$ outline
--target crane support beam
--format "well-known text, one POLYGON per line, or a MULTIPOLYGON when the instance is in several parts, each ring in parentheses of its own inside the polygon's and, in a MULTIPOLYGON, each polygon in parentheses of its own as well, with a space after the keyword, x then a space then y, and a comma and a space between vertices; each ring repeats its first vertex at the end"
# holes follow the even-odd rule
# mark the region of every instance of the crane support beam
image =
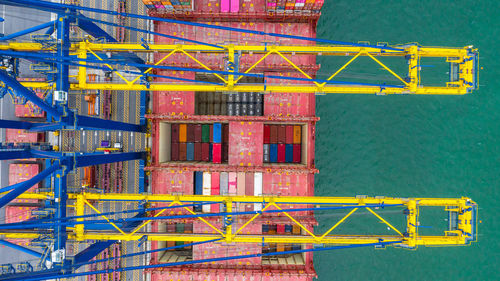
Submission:
POLYGON ((5 41, 13 39, 30 33, 47 28, 53 27, 55 25, 55 21, 51 21, 51 22, 44 23, 37 26, 32 27, 18 32, 16 32, 0 38, 0 41, 5 41))
MULTIPOLYGON (((84 58, 97 56, 98 60, 112 68, 123 81, 111 83, 99 83, 87 81, 86 75, 79 75, 77 81, 70 84, 70 90, 106 90, 161 91, 176 91, 225 92, 229 91, 244 92, 291 92, 365 94, 382 94, 461 95, 469 93, 478 87, 478 51, 470 46, 462 48, 436 47, 424 47, 414 44, 399 46, 400 49, 383 49, 367 46, 264 46, 225 45, 220 48, 203 45, 179 45, 149 44, 147 50, 140 44, 129 44, 113 43, 103 44, 82 42, 71 46, 69 50, 79 55, 79 70, 83 73, 87 61, 84 58), (221 85, 181 82, 160 83, 156 82, 142 83, 139 78, 143 75, 131 74, 126 78, 127 74, 120 71, 126 63, 115 60, 105 60, 96 55, 101 52, 118 53, 131 52, 154 53, 165 54, 162 64, 126 64, 143 69, 149 67, 145 72, 155 69, 178 70, 211 73, 221 79, 221 85), (394 85, 390 82, 374 85, 361 82, 346 82, 333 79, 359 57, 368 57, 398 79, 400 84, 394 85), (269 55, 277 55, 283 58, 288 65, 302 74, 303 78, 295 78, 276 76, 265 76, 272 78, 286 79, 292 82, 298 80, 305 83, 294 85, 262 84, 247 84, 240 81, 243 76, 251 76, 264 77, 264 75, 253 70, 265 61, 269 55), (286 57, 291 55, 296 56, 306 55, 327 56, 346 56, 351 58, 326 80, 316 80, 286 57), (263 57, 251 66, 238 72, 234 69, 224 72, 208 68, 204 62, 197 59, 192 55, 199 53, 221 54, 229 58, 234 58, 236 54, 259 56, 263 57), (420 76, 422 69, 421 58, 443 58, 443 63, 450 63, 450 80, 445 82, 445 86, 430 86, 422 85, 420 76), (169 57, 175 53, 181 53, 191 58, 196 67, 190 68, 169 67, 169 57), (408 71, 402 76, 382 62, 384 57, 400 57, 408 71), (227 81, 222 75, 227 75, 227 81)), ((0 51, 10 52, 25 51, 47 51, 41 44, 25 43, 0 44, 0 51)), ((51 84, 36 82, 25 82, 26 87, 34 87, 51 88, 51 84)))
MULTIPOLYGON (((74 208, 76 214, 83 214, 85 206, 94 202, 132 202, 167 203, 171 206, 180 205, 188 203, 210 203, 223 204, 228 206, 241 203, 258 203, 267 206, 261 211, 254 211, 254 215, 248 222, 243 224, 239 229, 233 228, 229 231, 225 228, 214 227, 207 214, 191 212, 193 216, 217 231, 213 234, 201 233, 185 234, 148 232, 140 231, 143 227, 152 221, 156 216, 144 218, 143 220, 131 219, 131 222, 147 221, 132 231, 126 231, 123 227, 119 230, 105 230, 97 231, 85 228, 85 222, 88 218, 77 218, 79 225, 68 232, 68 239, 80 241, 91 240, 110 240, 137 241, 145 237, 150 241, 190 241, 199 242, 215 239, 228 240, 232 243, 293 243, 316 244, 353 244, 376 243, 380 241, 404 241, 395 245, 407 248, 414 248, 420 246, 445 246, 466 245, 476 240, 477 234, 476 226, 477 204, 468 198, 405 198, 375 197, 285 197, 237 196, 164 195, 156 194, 106 194, 85 193, 81 194, 68 194, 68 200, 75 200, 74 208), (314 233, 312 229, 306 229, 299 235, 261 235, 243 234, 245 226, 259 216, 267 215, 268 211, 284 214, 296 224, 302 228, 302 224, 294 218, 294 208, 298 204, 297 211, 302 211, 305 206, 334 206, 340 209, 369 209, 380 220, 395 230, 393 235, 380 235, 376 234, 358 235, 332 234, 332 230, 345 221, 349 214, 338 222, 326 233, 314 233), (457 218, 451 226, 440 236, 424 236, 419 234, 418 228, 419 224, 418 213, 420 209, 429 206, 441 206, 452 215, 457 218), (405 216, 407 221, 405 230, 399 230, 376 212, 380 208, 401 208, 401 214, 405 216)), ((1 234, 8 238, 26 238, 33 234, 26 230, 21 231, 14 226, 9 230, 7 224, 2 226, 1 234)), ((42 199, 52 196, 48 193, 42 194, 23 194, 19 198, 32 199, 42 199)), ((103 223, 123 222, 127 223, 128 219, 114 220, 107 217, 103 223)), ((245 217, 238 213, 230 213, 233 216, 240 216, 239 221, 244 223, 245 217)), ((229 213, 219 213, 214 215, 225 216, 229 213)), ((168 218, 173 220, 177 218, 173 216, 168 218)), ((87 223, 95 223, 91 219, 87 223)))

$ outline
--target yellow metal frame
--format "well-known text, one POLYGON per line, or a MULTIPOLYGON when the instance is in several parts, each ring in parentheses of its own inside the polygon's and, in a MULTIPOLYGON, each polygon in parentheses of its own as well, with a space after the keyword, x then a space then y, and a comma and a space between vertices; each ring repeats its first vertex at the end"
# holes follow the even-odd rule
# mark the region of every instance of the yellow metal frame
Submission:
MULTIPOLYGON (((82 194, 68 194, 69 199, 76 202, 69 207, 74 209, 74 213, 78 215, 84 214, 86 205, 99 214, 99 210, 93 206, 91 202, 114 201, 131 201, 155 203, 167 203, 172 206, 196 202, 215 202, 225 205, 227 210, 232 210, 233 204, 264 204, 263 212, 272 208, 285 211, 292 203, 302 206, 350 206, 354 208, 324 233, 316 233, 287 212, 282 213, 303 230, 301 235, 266 235, 244 234, 242 230, 263 213, 256 213, 235 231, 232 225, 228 225, 225 229, 214 226, 208 218, 196 217, 216 231, 214 234, 200 233, 187 234, 147 232, 139 231, 153 220, 147 220, 130 232, 123 231, 107 217, 103 216, 117 231, 95 231, 86 229, 82 223, 68 230, 68 238, 79 241, 90 240, 111 240, 136 241, 146 236, 149 241, 204 241, 219 238, 228 243, 294 243, 317 244, 353 244, 376 243, 380 241, 403 241, 395 245, 408 248, 415 248, 420 245, 431 246, 453 246, 469 244, 472 239, 468 234, 477 233, 474 214, 471 210, 471 206, 478 207, 470 198, 427 198, 351 197, 283 197, 239 196, 166 195, 128 194, 108 194, 82 193, 82 194), (420 236, 418 230, 418 219, 419 209, 428 206, 443 206, 445 211, 457 212, 458 230, 445 231, 443 236, 420 236), (358 208, 365 208, 382 222, 395 231, 394 235, 341 235, 332 233, 338 226, 346 221, 358 208), (405 231, 400 231, 368 206, 374 205, 399 205, 406 210, 407 223, 405 231)), ((35 238, 40 234, 25 232, 19 233, 7 232, 0 233, 5 238, 35 238)), ((18 197, 24 199, 45 199, 54 195, 47 193, 25 193, 18 197)), ((186 207, 182 207, 194 215, 198 214, 186 207)), ((165 211, 161 211, 152 217, 159 217, 165 211)))
MULTIPOLYGON (((326 80, 330 81, 354 61, 361 56, 369 57, 402 82, 401 88, 375 86, 330 84, 323 82, 312 81, 305 84, 280 85, 266 84, 240 84, 241 76, 235 79, 235 75, 228 75, 226 79, 222 75, 214 74, 224 85, 215 85, 179 82, 159 83, 152 83, 148 86, 139 84, 140 75, 130 81, 117 71, 117 75, 122 78, 123 83, 116 82, 110 83, 90 83, 86 79, 86 71, 85 67, 79 67, 78 81, 70 86, 70 90, 107 90, 158 91, 245 92, 303 92, 324 94, 335 93, 358 94, 407 94, 430 95, 462 95, 470 92, 475 89, 477 82, 475 77, 478 70, 474 57, 477 50, 471 47, 458 48, 438 47, 423 47, 413 44, 398 46, 402 51, 369 47, 339 46, 264 46, 226 45, 219 48, 203 45, 175 45, 151 44, 147 50, 140 44, 132 43, 114 43, 102 44, 86 42, 71 45, 71 50, 82 59, 86 58, 88 53, 102 60, 95 52, 109 52, 166 53, 165 57, 151 66, 163 63, 174 53, 180 53, 190 57, 201 69, 212 70, 192 54, 207 53, 224 54, 230 62, 234 62, 236 53, 259 55, 263 56, 243 73, 249 73, 264 61, 269 55, 274 54, 279 56, 306 79, 313 79, 309 74, 291 61, 286 55, 311 55, 334 56, 345 56, 353 57, 326 80), (458 77, 458 81, 448 82, 442 87, 432 87, 421 85, 420 72, 420 59, 427 57, 442 57, 447 62, 454 63, 460 66, 458 77), (386 65, 378 57, 399 57, 406 58, 408 62, 408 80, 404 79, 386 65)), ((7 43, 0 45, 0 50, 29 51, 41 51, 45 48, 41 44, 33 43, 7 43)), ((22 82, 26 87, 49 88, 54 86, 43 82, 22 82)), ((146 72, 152 71, 150 67, 146 72)))

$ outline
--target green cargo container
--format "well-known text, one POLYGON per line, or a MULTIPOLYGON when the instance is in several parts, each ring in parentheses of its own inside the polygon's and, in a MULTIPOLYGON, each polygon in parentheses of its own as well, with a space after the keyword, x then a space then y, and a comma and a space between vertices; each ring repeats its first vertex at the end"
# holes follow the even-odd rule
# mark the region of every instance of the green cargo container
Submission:
POLYGON ((184 233, 184 223, 177 223, 176 226, 176 233, 184 233))
POLYGON ((208 124, 203 124, 202 127, 202 142, 206 143, 210 142, 210 128, 208 124))

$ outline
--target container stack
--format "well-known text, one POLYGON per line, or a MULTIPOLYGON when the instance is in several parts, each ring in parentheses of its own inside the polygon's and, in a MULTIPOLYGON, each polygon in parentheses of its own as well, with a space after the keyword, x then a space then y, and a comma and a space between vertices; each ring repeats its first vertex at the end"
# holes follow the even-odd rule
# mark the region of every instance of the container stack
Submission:
POLYGON ((294 13, 299 14, 312 14, 310 13, 319 14, 324 3, 324 0, 267 0, 267 11, 270 13, 285 14, 283 13, 290 14, 294 13))
POLYGON ((301 163, 302 145, 301 146, 302 138, 302 126, 298 125, 264 125, 264 134, 263 157, 264 163, 301 163))
POLYGON ((211 124, 179 123, 171 123, 170 156, 170 161, 184 161, 211 162, 216 164, 228 162, 228 124, 215 123, 211 124))
MULTIPOLYGON (((169 262, 185 261, 189 254, 192 249, 192 246, 188 246, 183 248, 178 248, 166 250, 158 253, 158 261, 163 262, 169 262)), ((163 223, 163 222, 158 225, 159 230, 165 233, 179 233, 177 234, 186 233, 193 233, 193 223, 180 222, 168 223, 163 223)), ((188 241, 183 242, 181 241, 167 241, 160 243, 160 247, 164 248, 166 247, 170 248, 171 247, 192 243, 188 241)))
MULTIPOLYGON (((261 196, 263 188, 263 174, 259 172, 210 172, 196 171, 194 174, 194 195, 227 195, 250 196, 261 196)), ((250 203, 246 204, 237 204, 234 211, 247 211, 260 210, 262 207, 260 203, 250 203)), ((194 210, 200 212, 218 212, 221 210, 219 204, 207 204, 200 207, 195 207, 194 210)))
MULTIPOLYGON (((296 66, 314 78, 319 68, 315 55, 283 53, 286 59, 275 53, 270 54, 242 51, 237 60, 238 71, 261 75, 238 79, 239 85, 265 85, 262 92, 182 92, 162 91, 153 93, 153 106, 151 115, 153 145, 150 169, 152 173, 152 192, 158 194, 193 194, 207 196, 207 200, 219 195, 243 196, 314 196, 314 171, 315 94, 307 93, 265 91, 267 85, 294 85, 311 83, 296 78, 303 78, 304 74, 296 70, 296 66), (188 143, 192 143, 193 156, 188 156, 188 143), (199 135, 201 124, 201 141, 199 135)), ((323 1, 299 0, 201 0, 195 1, 193 11, 181 12, 154 7, 147 12, 151 16, 190 21, 201 25, 192 26, 158 21, 154 23, 154 31, 193 40, 216 44, 242 46, 246 45, 313 46, 315 41, 297 39, 293 35, 316 38, 316 24, 323 1), (202 26, 204 23, 228 28, 215 29, 202 26), (237 32, 230 28, 251 30, 255 32, 237 32), (275 37, 269 34, 282 34, 291 36, 275 37)), ((150 270, 151 280, 247 280, 270 280, 277 277, 271 272, 282 272, 294 280, 312 280, 315 276, 311 253, 238 260, 222 260, 201 264, 194 268, 179 266, 150 270)), ((192 259, 228 257, 240 254, 269 253, 298 249, 298 245, 265 245, 261 243, 237 244, 212 243, 193 247, 191 254, 192 259)), ((162 61, 162 65, 195 69, 226 70, 228 65, 228 54, 202 52, 191 53, 201 64, 181 53, 176 53, 162 61)), ((288 217, 265 213, 243 228, 240 234, 252 234, 285 235, 300 235, 300 229, 291 225, 288 217)), ((232 210, 225 210, 223 204, 207 202, 192 207, 196 213, 245 212, 262 210, 264 204, 239 202, 232 205, 232 210)), ((212 83, 221 83, 220 78, 200 71, 163 71, 156 74, 212 83)), ((301 211, 294 214, 303 226, 311 231, 316 222, 311 211, 301 211)), ((214 234, 219 233, 198 219, 193 221, 193 234, 214 234)), ((233 231, 243 226, 253 215, 242 214, 233 217, 233 231)), ((205 220, 222 231, 223 216, 205 216, 205 220)), ((180 44, 182 40, 156 36, 155 44, 180 44)), ((172 79, 157 77, 156 82, 177 82, 172 79)), ((157 62, 165 56, 159 53, 153 58, 157 62)), ((151 249, 162 248, 161 244, 152 244, 151 249)), ((151 264, 160 263, 154 255, 151 264)), ((176 261, 176 256, 172 255, 168 262, 176 261)), ((286 209, 292 205, 281 205, 286 209)), ((296 208, 307 208, 302 204, 296 208)))
POLYGON ((196 115, 217 115, 240 116, 263 116, 263 93, 248 93, 246 92, 226 94, 217 92, 197 92, 195 97, 196 101, 195 112, 196 115))
POLYGON ((149 9, 156 9, 160 12, 166 13, 192 11, 194 7, 194 1, 192 0, 167 0, 163 1, 155 0, 143 0, 144 5, 149 9))

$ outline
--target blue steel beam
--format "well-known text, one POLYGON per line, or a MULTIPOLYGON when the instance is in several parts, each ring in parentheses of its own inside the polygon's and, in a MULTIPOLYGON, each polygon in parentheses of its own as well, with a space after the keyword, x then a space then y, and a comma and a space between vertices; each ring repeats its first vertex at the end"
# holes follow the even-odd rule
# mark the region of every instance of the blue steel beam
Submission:
MULTIPOLYGON (((67 207, 66 205, 67 201, 67 172, 60 170, 55 174, 54 181, 54 193, 55 215, 54 217, 59 220, 66 217, 66 213, 67 207)), ((54 228, 54 236, 55 240, 54 245, 54 251, 61 250, 65 249, 67 236, 66 229, 66 225, 58 223, 54 228)))
POLYGON ((0 160, 22 159, 25 158, 32 158, 32 155, 29 149, 21 149, 15 148, 13 149, 0 149, 0 160))
POLYGON ((114 37, 110 35, 105 31, 95 24, 92 20, 85 16, 79 13, 78 18, 78 23, 77 23, 79 27, 93 37, 97 39, 100 38, 105 38, 107 42, 111 43, 115 43, 118 42, 114 37))
POLYGON ((26 130, 31 128, 33 124, 32 122, 18 121, 10 120, 6 120, 0 119, 0 128, 22 129, 26 130))
POLYGON ((0 208, 4 207, 6 205, 11 201, 37 183, 43 180, 43 179, 57 170, 61 167, 60 164, 54 164, 43 171, 36 175, 32 178, 19 184, 18 185, 18 186, 8 193, 2 197, 0 199, 0 208))
POLYGON ((18 245, 5 240, 0 240, 0 245, 3 245, 11 248, 28 254, 34 256, 38 258, 42 258, 42 254, 36 251, 18 245))
POLYGON ((0 38, 0 41, 4 41, 16 38, 23 35, 49 27, 49 28, 54 26, 55 22, 53 21, 42 24, 20 31, 0 38))
MULTIPOLYGON (((58 41, 57 48, 57 57, 69 57, 69 51, 71 44, 69 36, 70 32, 70 19, 66 16, 60 15, 57 21, 58 24, 57 29, 57 37, 58 41)), ((69 79, 69 66, 58 62, 57 67, 56 90, 61 91, 68 93, 70 88, 69 79)))

